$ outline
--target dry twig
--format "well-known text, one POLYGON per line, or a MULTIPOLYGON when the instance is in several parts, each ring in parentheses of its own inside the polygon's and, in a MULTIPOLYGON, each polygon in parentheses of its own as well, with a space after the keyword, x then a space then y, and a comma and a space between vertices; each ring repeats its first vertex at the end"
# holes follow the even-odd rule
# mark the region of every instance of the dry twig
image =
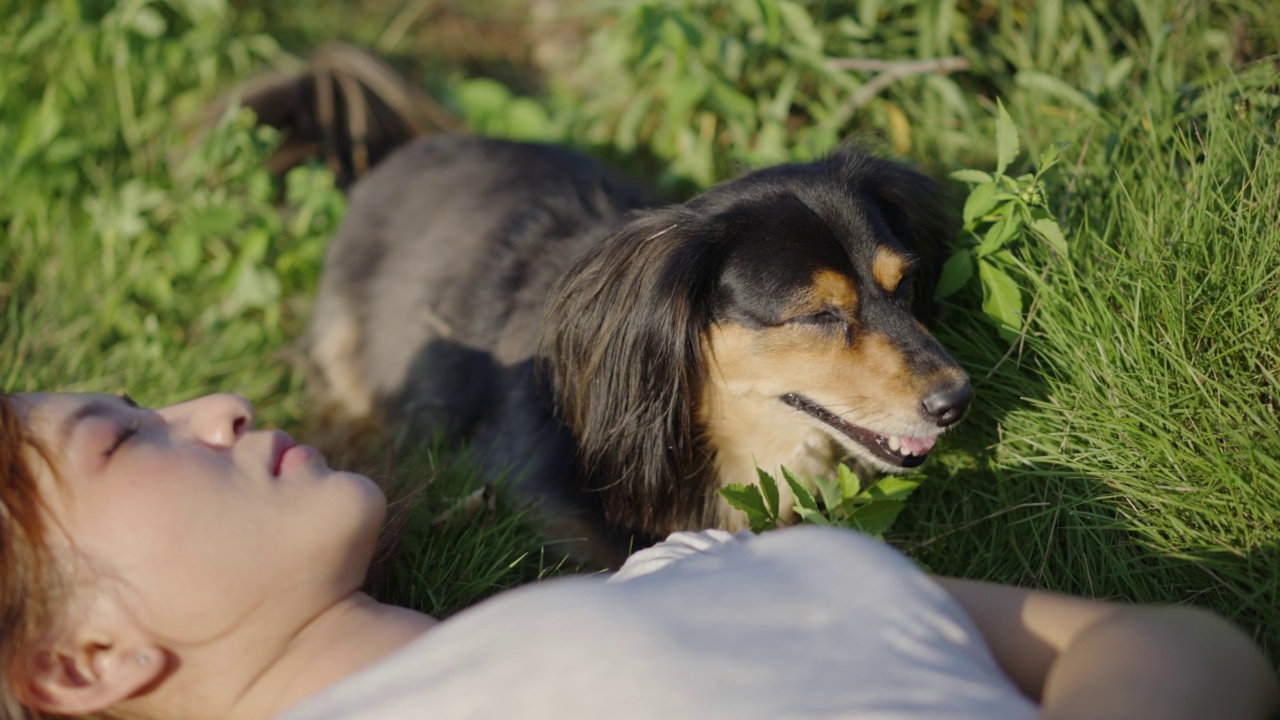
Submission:
POLYGON ((884 60, 864 58, 840 58, 828 60, 826 65, 832 69, 879 73, 858 90, 843 107, 843 114, 848 116, 871 101, 879 93, 893 83, 908 77, 933 73, 943 75, 970 69, 970 64, 967 59, 957 56, 923 60, 884 60))

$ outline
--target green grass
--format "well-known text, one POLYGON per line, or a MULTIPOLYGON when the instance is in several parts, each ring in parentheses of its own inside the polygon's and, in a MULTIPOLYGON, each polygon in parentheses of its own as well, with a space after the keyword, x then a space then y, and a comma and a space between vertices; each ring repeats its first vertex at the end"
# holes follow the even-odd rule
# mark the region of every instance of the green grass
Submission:
POLYGON ((1237 88, 1228 82, 1205 93, 1202 115, 1189 115, 1159 140, 1122 128, 1086 153, 1066 210, 1074 255, 1070 264, 1043 257, 1045 276, 1031 288, 1037 308, 1023 347, 988 376, 991 360, 1001 348, 994 342, 974 343, 963 327, 948 323, 939 331, 943 342, 961 352, 979 380, 980 407, 965 429, 968 452, 949 459, 954 470, 936 473, 908 507, 897 541, 938 571, 1103 596, 1155 602, 1186 601, 1209 605, 1249 628, 1276 653, 1280 592, 1280 430, 1276 415, 1280 386, 1280 223, 1276 223, 1280 181, 1275 114, 1245 111, 1237 104, 1237 88))
MULTIPOLYGON (((796 39, 795 17, 774 34, 742 35, 742 56, 685 49, 632 68, 633 42, 682 43, 659 23, 632 34, 636 17, 600 20, 585 1, 557 45, 558 62, 532 63, 547 33, 529 33, 497 54, 491 41, 522 29, 526 4, 511 0, 478 9, 465 3, 344 2, 321 14, 289 3, 240 10, 218 2, 20 2, 0 23, 0 384, 6 389, 121 390, 154 405, 213 390, 239 390, 259 406, 263 422, 303 434, 315 424, 303 374, 288 362, 290 344, 303 327, 325 242, 344 209, 322 170, 303 169, 281 191, 262 166, 272 140, 231 116, 209 135, 199 132, 198 109, 269 60, 339 35, 364 40, 403 60, 424 59, 414 74, 480 130, 570 141, 683 191, 778 155, 805 157, 848 134, 915 159, 940 175, 960 167, 994 167, 994 99, 1002 97, 1032 152, 1065 141, 1064 162, 1047 176, 1051 207, 1067 230, 1070 259, 1053 257, 1030 242, 1017 256, 1030 315, 1025 335, 1011 348, 982 317, 976 288, 949 297, 937 335, 969 367, 979 394, 970 418, 944 442, 888 539, 939 572, 1132 600, 1200 603, 1234 619, 1280 656, 1280 191, 1280 70, 1261 54, 1280 45, 1280 17, 1261 2, 1176 3, 1171 0, 1131 0, 1126 3, 918 0, 825 3, 814 24, 820 41, 796 39), (969 60, 969 72, 905 79, 844 118, 845 102, 870 76, 828 73, 824 59, 851 56, 920 60, 954 53, 969 60), (662 96, 666 57, 729 88, 662 96), (467 28, 477 42, 439 45, 440 27, 467 28), (658 93, 627 116, 637 86, 658 93), (624 82, 600 85, 599 73, 635 73, 624 82), (512 89, 476 79, 482 69, 512 89)), ((561 571, 541 549, 529 520, 508 506, 432 528, 432 521, 475 487, 474 473, 445 453, 413 449, 376 465, 395 484, 425 487, 416 504, 404 504, 399 560, 375 573, 375 588, 387 597, 445 615, 505 587, 561 571)), ((681 2, 645 1, 705 37, 735 36, 750 3, 706 2, 711 21, 681 2)))

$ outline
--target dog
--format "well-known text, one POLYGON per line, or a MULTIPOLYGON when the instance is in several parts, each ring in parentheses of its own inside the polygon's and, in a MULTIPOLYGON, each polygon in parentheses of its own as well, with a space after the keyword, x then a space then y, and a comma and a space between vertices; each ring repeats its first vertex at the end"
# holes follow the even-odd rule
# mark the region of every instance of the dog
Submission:
MULTIPOLYGON (((758 467, 775 473, 784 466, 801 479, 832 473, 849 456, 883 472, 901 472, 922 464, 940 435, 962 418, 974 393, 964 371, 928 332, 919 317, 930 303, 937 258, 954 228, 939 184, 902 165, 845 148, 819 161, 758 170, 680 204, 658 205, 623 177, 567 148, 445 133, 414 141, 395 152, 353 187, 347 217, 328 250, 305 345, 332 399, 349 416, 403 424, 416 437, 442 430, 473 443, 490 474, 512 473, 523 493, 554 514, 577 513, 577 530, 598 543, 647 543, 678 530, 744 528, 746 519, 716 492, 726 484, 755 482, 758 467)), ((792 504, 784 483, 781 506, 785 519, 792 504)))

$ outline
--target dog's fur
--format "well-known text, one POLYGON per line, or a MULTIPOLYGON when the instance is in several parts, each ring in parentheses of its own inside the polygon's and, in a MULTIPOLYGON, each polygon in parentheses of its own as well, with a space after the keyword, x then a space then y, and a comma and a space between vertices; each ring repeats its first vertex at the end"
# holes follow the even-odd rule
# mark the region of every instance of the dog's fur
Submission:
POLYGON ((756 481, 756 466, 775 472, 783 465, 801 478, 832 472, 848 454, 886 472, 921 463, 935 436, 961 417, 972 393, 964 373, 911 312, 931 299, 932 262, 953 229, 937 184, 903 166, 847 149, 819 162, 775 167, 723 184, 683 204, 654 207, 632 186, 598 164, 563 148, 441 134, 403 147, 353 188, 348 216, 330 249, 306 345, 333 397, 349 415, 401 422, 422 436, 439 427, 472 439, 494 474, 508 468, 553 511, 579 510, 602 517, 615 536, 632 534, 644 542, 682 528, 742 528, 745 519, 715 492, 726 483, 756 481))

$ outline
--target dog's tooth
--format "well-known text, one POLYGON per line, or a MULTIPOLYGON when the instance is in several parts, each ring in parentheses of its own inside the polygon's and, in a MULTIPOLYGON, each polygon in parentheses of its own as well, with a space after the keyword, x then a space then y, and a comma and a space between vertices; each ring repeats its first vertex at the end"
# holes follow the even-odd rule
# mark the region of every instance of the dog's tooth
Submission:
POLYGON ((901 447, 901 439, 897 436, 890 436, 887 443, 890 450, 896 452, 900 451, 901 447))

